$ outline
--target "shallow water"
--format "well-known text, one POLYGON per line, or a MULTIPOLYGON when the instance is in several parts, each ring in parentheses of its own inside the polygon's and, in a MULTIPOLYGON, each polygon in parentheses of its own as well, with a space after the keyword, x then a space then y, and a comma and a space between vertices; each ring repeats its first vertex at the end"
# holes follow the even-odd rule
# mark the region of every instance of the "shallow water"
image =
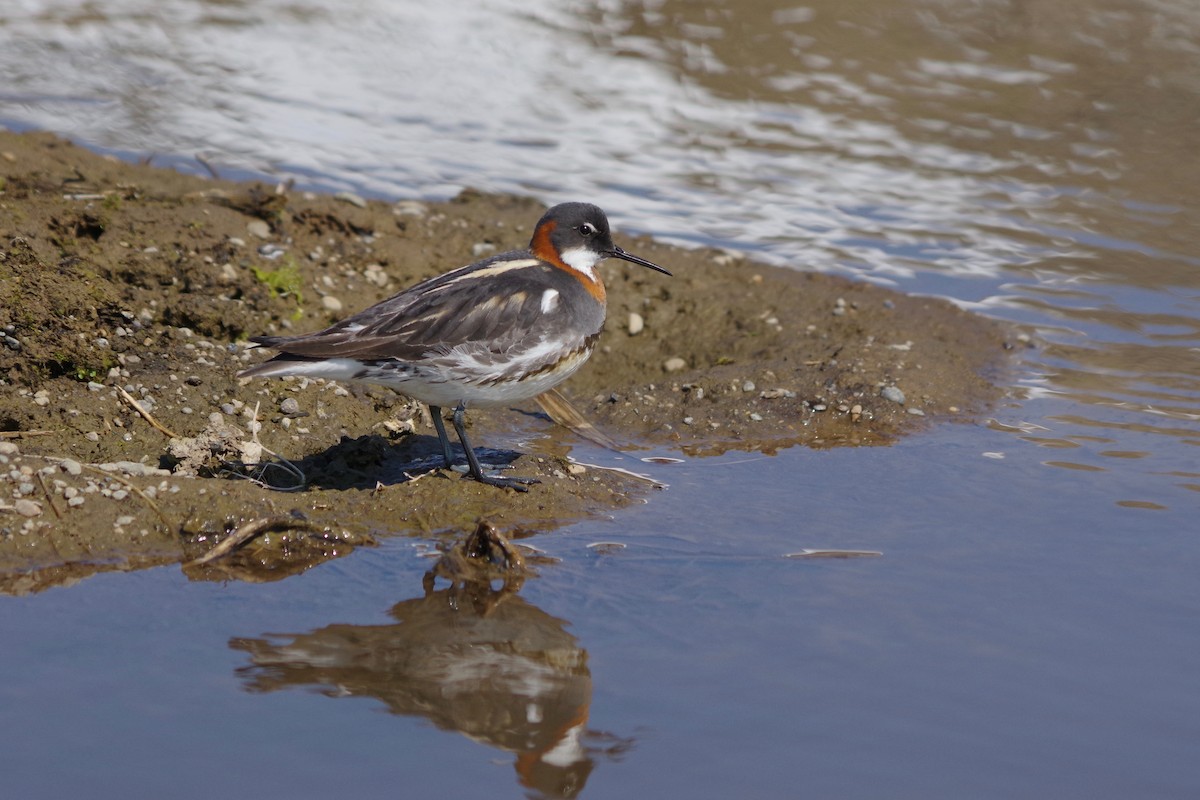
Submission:
POLYGON ((329 625, 368 626, 400 654, 409 649, 389 609, 418 597, 425 560, 403 539, 273 585, 191 584, 175 568, 96 577, 69 589, 0 601, 1 763, 12 796, 214 795, 319 796, 354 786, 359 796, 438 791, 454 796, 515 796, 565 780, 586 796, 1184 797, 1200 790, 1200 726, 1196 507, 1200 499, 1200 281, 1197 212, 1200 13, 1188 2, 1112 0, 1010 4, 953 2, 741 3, 724 10, 691 3, 486 3, 432 9, 418 3, 112 2, 102 5, 25 0, 0 12, 0 121, 62 132, 93 146, 185 166, 196 153, 221 170, 250 170, 370 195, 444 197, 467 185, 600 203, 620 230, 743 250, 776 263, 855 274, 1031 326, 1040 345, 1021 356, 1008 401, 984 424, 941 427, 892 447, 725 456, 646 468, 671 486, 636 508, 530 540, 560 561, 521 588, 519 602, 555 644, 510 663, 540 680, 473 698, 475 711, 450 720, 435 710, 396 665, 345 667, 346 650, 292 651, 290 671, 256 666, 248 647, 329 641, 329 625), (536 741, 555 719, 561 747, 538 760, 513 742, 511 728, 536 741), (807 547, 879 550, 880 558, 804 560, 780 558, 807 547), (522 728, 499 698, 532 697, 522 728))

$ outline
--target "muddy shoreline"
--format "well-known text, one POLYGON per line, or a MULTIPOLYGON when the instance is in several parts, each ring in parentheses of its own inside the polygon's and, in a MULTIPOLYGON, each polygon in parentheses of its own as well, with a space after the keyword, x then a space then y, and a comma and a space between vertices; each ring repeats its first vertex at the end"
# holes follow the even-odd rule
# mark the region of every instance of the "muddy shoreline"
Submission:
MULTIPOLYGON (((319 532, 270 534, 222 565, 188 571, 192 576, 273 580, 386 535, 442 537, 471 530, 481 516, 510 536, 538 534, 591 514, 607 514, 657 490, 651 481, 575 463, 569 456, 589 446, 530 404, 526 408, 471 413, 472 436, 489 458, 542 481, 526 495, 484 486, 437 468, 437 441, 425 409, 386 389, 296 380, 239 382, 234 373, 264 356, 245 344, 251 334, 316 330, 422 278, 525 243, 544 206, 532 199, 467 192, 446 203, 381 202, 200 178, 98 155, 50 135, 0 132, 0 592, 24 593, 108 570, 187 561, 242 522, 268 515, 299 514, 319 532), (297 464, 307 479, 297 492, 272 491, 248 477, 286 485, 286 473, 238 467, 270 458, 273 452, 297 464)), ((610 261, 604 268, 610 313, 599 350, 561 392, 599 431, 625 445, 702 456, 726 451, 884 444, 942 421, 972 421, 1001 396, 993 381, 1018 339, 1016 331, 937 299, 914 297, 842 278, 771 267, 714 250, 684 250, 616 232, 619 244, 674 271, 674 279, 610 261)))

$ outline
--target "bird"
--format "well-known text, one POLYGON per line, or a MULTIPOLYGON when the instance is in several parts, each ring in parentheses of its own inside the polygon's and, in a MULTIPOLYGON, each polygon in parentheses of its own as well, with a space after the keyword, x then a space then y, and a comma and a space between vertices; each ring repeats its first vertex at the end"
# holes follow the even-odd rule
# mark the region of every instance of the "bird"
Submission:
POLYGON ((447 469, 453 466, 452 452, 441 409, 453 408, 452 422, 467 459, 468 476, 483 484, 525 492, 537 480, 485 474, 464 430, 466 408, 500 406, 527 400, 549 390, 574 374, 590 358, 606 316, 606 291, 596 265, 608 258, 620 259, 671 276, 668 270, 615 245, 606 213, 592 203, 571 202, 554 205, 538 220, 527 248, 498 254, 418 283, 323 330, 295 336, 257 336, 251 342, 278 352, 273 358, 237 373, 239 378, 297 376, 383 385, 428 405, 447 469))

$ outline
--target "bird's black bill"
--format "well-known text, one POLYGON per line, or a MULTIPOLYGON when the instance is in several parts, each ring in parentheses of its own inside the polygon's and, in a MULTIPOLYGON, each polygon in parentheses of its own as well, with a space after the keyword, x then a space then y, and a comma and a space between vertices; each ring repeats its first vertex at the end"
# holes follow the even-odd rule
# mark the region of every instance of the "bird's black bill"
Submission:
POLYGON ((673 274, 667 270, 647 260, 629 253, 619 247, 614 246, 612 250, 607 251, 606 255, 624 260, 651 269, 669 276, 673 274))

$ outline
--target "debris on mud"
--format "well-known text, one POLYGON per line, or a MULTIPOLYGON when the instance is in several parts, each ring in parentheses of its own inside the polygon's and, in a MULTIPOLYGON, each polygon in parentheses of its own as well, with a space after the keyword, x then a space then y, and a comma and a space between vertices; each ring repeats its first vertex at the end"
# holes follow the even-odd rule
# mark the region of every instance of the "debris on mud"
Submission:
POLYGON ((0 372, 0 592, 33 591, 95 572, 187 560, 185 524, 219 530, 271 515, 300 511, 318 528, 361 535, 431 535, 468 530, 484 516, 502 533, 518 526, 544 529, 616 508, 652 491, 651 484, 622 471, 584 468, 566 457, 585 440, 671 447, 693 457, 736 449, 772 452, 785 446, 879 445, 940 420, 970 420, 999 396, 989 377, 1015 339, 1012 330, 934 298, 911 297, 862 282, 766 266, 718 251, 682 249, 627 237, 622 245, 674 271, 671 280, 612 264, 604 267, 609 301, 607 328, 590 363, 559 389, 593 433, 582 438, 554 425, 532 402, 523 408, 471 413, 472 435, 484 461, 541 481, 527 496, 497 490, 443 469, 427 410, 390 390, 301 379, 238 381, 236 372, 263 356, 247 343, 249 335, 315 330, 421 279, 473 260, 480 243, 501 250, 524 246, 544 207, 535 200, 467 191, 448 203, 356 202, 278 187, 210 180, 97 155, 50 135, 0 133, 0 372))

